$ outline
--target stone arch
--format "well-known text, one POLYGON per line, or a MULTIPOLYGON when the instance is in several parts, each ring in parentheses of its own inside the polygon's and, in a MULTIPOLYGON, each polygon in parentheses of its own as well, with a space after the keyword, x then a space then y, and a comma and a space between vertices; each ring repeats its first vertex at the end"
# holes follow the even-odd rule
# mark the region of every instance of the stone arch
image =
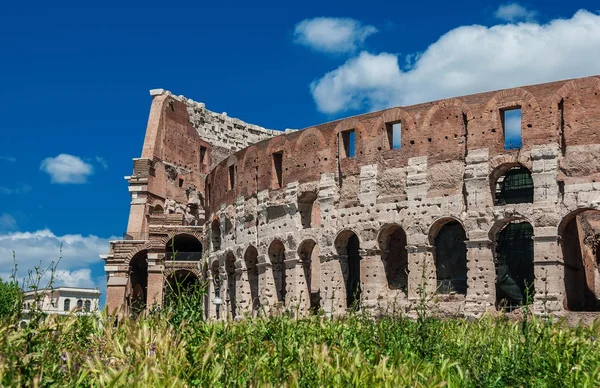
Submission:
POLYGON ((126 295, 127 303, 130 312, 133 316, 137 316, 146 309, 148 301, 148 264, 147 259, 148 251, 144 249, 136 252, 128 263, 128 272, 129 278, 128 287, 126 295))
POLYGON ((187 269, 173 269, 165 274, 164 292, 163 296, 164 302, 167 305, 174 302, 174 298, 179 298, 183 293, 187 294, 199 291, 199 287, 201 286, 200 278, 197 272, 187 269))
POLYGON ((568 311, 600 311, 600 296, 596 285, 600 279, 600 274, 598 270, 600 257, 600 210, 589 209, 579 209, 566 215, 559 225, 559 243, 562 249, 564 264, 565 306, 568 311))
POLYGON ((336 137, 336 143, 338 147, 342 147, 339 140, 340 134, 342 132, 350 130, 354 130, 355 136, 355 156, 362 155, 365 151, 363 143, 364 143, 364 139, 372 135, 366 128, 364 124, 357 117, 352 117, 340 121, 334 129, 334 133, 336 137))
POLYGON ((334 244, 342 265, 346 290, 346 297, 347 307, 352 308, 360 308, 359 300, 360 302, 361 288, 360 283, 361 279, 360 266, 361 257, 360 240, 357 233, 350 229, 345 229, 339 232, 334 242, 334 244))
POLYGON ((143 251, 148 251, 149 247, 149 243, 147 241, 146 243, 138 245, 131 251, 127 254, 123 261, 123 263, 129 265, 130 261, 139 253, 143 251))
POLYGON ((259 294, 258 273, 258 250, 253 245, 249 245, 246 249, 244 253, 244 261, 243 259, 244 268, 246 269, 250 292, 250 306, 253 312, 256 312, 260 306, 259 294))
POLYGON ((416 124, 415 120, 412 115, 401 107, 395 107, 383 111, 377 121, 376 127, 378 130, 385 129, 385 124, 388 123, 401 121, 404 127, 408 130, 413 130, 416 128, 416 124))
POLYGON ((285 303, 285 299, 287 291, 286 268, 285 259, 286 261, 285 252, 285 246, 280 239, 273 239, 268 248, 268 256, 272 266, 272 271, 278 303, 279 302, 285 303))
POLYGON ((496 93, 487 103, 483 113, 485 121, 495 122, 499 117, 493 113, 497 110, 518 106, 531 108, 535 111, 539 111, 540 109, 538 102, 534 95, 522 88, 511 88, 496 93))
POLYGON ((203 248, 199 238, 197 238, 194 234, 186 233, 178 233, 173 235, 173 237, 168 240, 165 245, 165 250, 166 254, 165 259, 175 261, 200 261, 202 257, 203 248))
POLYGON ((320 307, 320 298, 321 268, 319 256, 319 248, 315 238, 309 237, 301 242, 297 251, 301 264, 306 282, 306 291, 309 299, 308 306, 312 312, 316 312, 320 307))
POLYGON ((467 250, 466 243, 467 237, 465 229, 461 221, 454 217, 450 216, 437 219, 431 226, 428 233, 428 238, 433 256, 436 269, 437 288, 437 292, 443 294, 454 293, 466 295, 467 291, 468 268, 467 265, 467 250))
POLYGON ((572 80, 564 84, 552 97, 552 104, 553 122, 560 138, 562 152, 565 153, 567 144, 574 145, 597 143, 598 137, 596 123, 599 116, 596 109, 600 99, 600 79, 592 76, 583 78, 572 80), (586 114, 581 114, 571 118, 569 112, 571 111, 565 103, 571 96, 579 100, 572 103, 579 109, 587 109, 584 105, 589 104, 592 110, 586 114), (586 98, 579 99, 578 93, 587 89, 592 89, 594 93, 593 97, 591 94, 586 98), (580 143, 582 139, 585 139, 584 143, 580 143))
POLYGON ((220 222, 218 218, 214 217, 211 223, 211 227, 210 234, 213 251, 217 251, 221 250, 221 231, 220 222))
POLYGON ((449 98, 440 101, 431 107, 426 114, 424 118, 422 127, 427 128, 431 126, 431 120, 435 113, 437 113, 440 109, 445 108, 450 108, 455 107, 461 110, 466 117, 467 120, 473 120, 474 116, 468 104, 456 98, 449 98))
POLYGON ((378 242, 387 282, 388 289, 399 289, 406 293, 408 292, 408 263, 407 238, 405 230, 399 224, 391 223, 382 226, 378 234, 377 240, 378 242))
POLYGON ((535 277, 534 272, 534 245, 533 241, 534 231, 533 224, 523 216, 506 217, 496 222, 490 230, 489 235, 494 247, 493 251, 496 270, 496 308, 511 310, 529 302, 533 301, 535 287, 534 286, 535 277))
POLYGON ((300 218, 301 224, 303 229, 306 229, 320 226, 320 205, 318 199, 318 190, 311 190, 309 191, 298 192, 297 200, 298 206, 298 210, 300 214, 300 218))
POLYGON ((523 203, 533 203, 534 199, 534 183, 531 170, 522 164, 517 162, 511 161, 497 166, 489 175, 489 180, 491 195, 495 205, 523 203))

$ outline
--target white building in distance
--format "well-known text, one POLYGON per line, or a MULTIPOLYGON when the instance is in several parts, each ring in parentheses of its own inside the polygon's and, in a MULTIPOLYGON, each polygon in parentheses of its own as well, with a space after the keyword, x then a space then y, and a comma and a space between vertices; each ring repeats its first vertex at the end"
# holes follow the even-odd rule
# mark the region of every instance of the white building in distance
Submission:
POLYGON ((97 288, 56 287, 56 288, 27 291, 24 293, 23 306, 24 320, 27 321, 27 318, 32 310, 38 310, 47 314, 67 315, 72 312, 83 315, 89 315, 99 311, 99 301, 101 293, 97 288))

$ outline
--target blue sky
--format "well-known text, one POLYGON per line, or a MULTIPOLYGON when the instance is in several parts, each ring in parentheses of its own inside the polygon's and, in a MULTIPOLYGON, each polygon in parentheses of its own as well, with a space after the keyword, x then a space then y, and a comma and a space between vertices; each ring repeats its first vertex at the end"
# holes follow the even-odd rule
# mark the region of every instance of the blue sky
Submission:
POLYGON ((5 276, 12 264, 11 249, 15 249, 23 273, 41 259, 45 263, 58 256, 58 243, 65 243, 61 282, 75 285, 103 287, 103 262, 96 256, 108 250, 107 239, 125 232, 130 199, 123 176, 132 173, 132 158, 140 155, 150 103, 149 88, 164 88, 205 103, 209 109, 273 129, 298 128, 380 108, 500 88, 600 73, 600 18, 596 1, 506 3, 469 1, 431 3, 427 2, 347 1, 343 5, 324 2, 108 2, 91 5, 84 2, 8 2, 0 15, 0 117, 0 276, 5 276))

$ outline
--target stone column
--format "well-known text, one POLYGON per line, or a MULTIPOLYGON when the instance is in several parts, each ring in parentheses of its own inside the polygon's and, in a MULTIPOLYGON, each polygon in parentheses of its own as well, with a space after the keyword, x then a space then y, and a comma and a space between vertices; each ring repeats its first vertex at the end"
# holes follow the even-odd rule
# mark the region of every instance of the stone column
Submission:
POLYGON ((425 291, 429 298, 435 291, 437 287, 436 270, 433 255, 431 251, 431 247, 422 243, 421 245, 407 245, 409 277, 408 278, 408 298, 412 301, 417 301, 421 298, 420 289, 425 291))
POLYGON ((271 262, 257 262, 258 282, 258 297, 262 308, 267 315, 280 308, 278 305, 277 295, 274 280, 271 262))
POLYGON ((485 311, 495 309, 496 295, 496 274, 493 251, 493 243, 488 239, 481 239, 479 240, 466 240, 465 242, 467 249, 467 292, 465 309, 468 314, 479 315, 485 311))
POLYGON ((250 286, 248 276, 248 272, 246 268, 236 268, 236 276, 238 276, 238 280, 236 286, 236 298, 238 307, 237 312, 239 316, 247 316, 251 315, 252 311, 252 304, 250 286))
POLYGON ((306 306, 309 304, 309 296, 302 263, 296 256, 296 252, 286 252, 286 259, 284 263, 286 270, 286 293, 285 304, 286 310, 296 314, 303 315, 308 310, 306 306))
MULTIPOLYGON (((558 242, 558 235, 537 235, 533 237, 534 241, 534 267, 535 281, 534 312, 543 314, 560 312, 564 310, 564 298, 566 294, 564 282, 564 263, 562 255, 562 250, 558 242)), ((554 233, 556 228, 551 228, 554 233)))
POLYGON ((346 302, 346 290, 344 278, 347 271, 347 255, 335 255, 331 254, 326 256, 322 257, 321 264, 322 273, 321 282, 321 294, 322 296, 321 305, 325 313, 329 316, 337 316, 345 314, 347 309, 346 302))
POLYGON ((106 304, 109 314, 116 314, 121 316, 127 314, 127 307, 125 303, 126 297, 126 293, 128 282, 128 275, 127 270, 120 269, 116 266, 110 266, 106 265, 105 269, 108 275, 106 298, 106 304))
POLYGON ((381 249, 365 249, 360 252, 361 258, 360 264, 361 284, 361 301, 364 307, 370 310, 381 307, 381 303, 386 296, 387 284, 387 280, 384 266, 381 257, 381 249))
POLYGON ((148 279, 146 301, 147 310, 153 308, 153 306, 162 306, 163 302, 164 276, 164 265, 159 263, 164 262, 164 253, 148 253, 147 257, 148 267, 148 279))
POLYGON ((216 310, 215 306, 213 302, 215 296, 214 291, 214 284, 213 280, 212 271, 208 269, 208 276, 206 279, 206 291, 208 298, 208 304, 206 314, 208 320, 216 318, 216 310))

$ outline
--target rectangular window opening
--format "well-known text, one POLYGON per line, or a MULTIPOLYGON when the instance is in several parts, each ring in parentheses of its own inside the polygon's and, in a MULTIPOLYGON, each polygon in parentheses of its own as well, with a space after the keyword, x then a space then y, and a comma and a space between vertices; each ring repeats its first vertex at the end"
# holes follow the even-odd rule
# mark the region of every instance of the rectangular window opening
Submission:
POLYGON ((180 178, 178 184, 179 182, 179 187, 183 187, 184 180, 180 178))
POLYGON ((277 188, 279 188, 283 187, 282 170, 283 152, 276 152, 278 153, 273 153, 273 163, 275 175, 275 184, 277 188))
POLYGON ((231 165, 230 167, 229 165, 229 186, 230 190, 234 189, 235 185, 235 165, 231 165))
POLYGON ((206 147, 202 146, 200 148, 200 165, 205 164, 205 157, 207 149, 206 147))
POLYGON ((501 111, 501 119, 503 128, 505 148, 507 150, 522 148, 522 112, 520 107, 501 111))
POLYGON ((396 122, 398 123, 393 123, 387 124, 387 133, 389 144, 389 150, 396 149, 401 149, 401 130, 402 126, 401 122, 396 122))
POLYGON ((351 130, 340 132, 343 148, 342 150, 344 154, 343 157, 351 158, 355 156, 355 132, 353 129, 351 130))

